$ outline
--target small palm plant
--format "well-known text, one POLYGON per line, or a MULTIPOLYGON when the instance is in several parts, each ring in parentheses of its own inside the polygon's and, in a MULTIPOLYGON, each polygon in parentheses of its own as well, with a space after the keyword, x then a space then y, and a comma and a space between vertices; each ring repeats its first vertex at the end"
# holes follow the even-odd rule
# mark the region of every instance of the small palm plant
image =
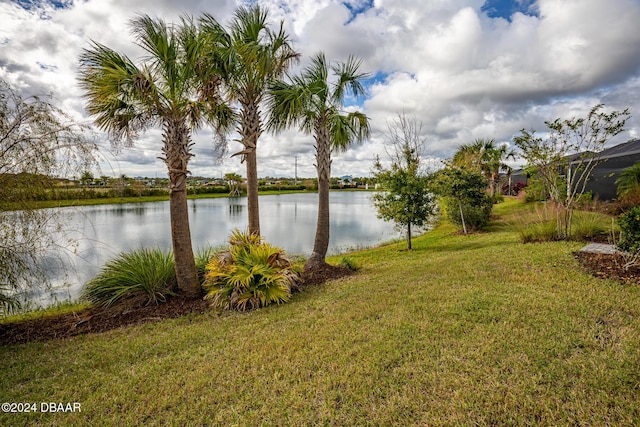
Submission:
POLYGON ((617 190, 618 196, 622 198, 634 195, 635 194, 640 193, 640 162, 624 170, 616 180, 617 190))
POLYGON ((299 276, 287 254, 282 249, 263 242, 260 236, 246 232, 244 233, 236 229, 232 233, 229 240, 230 246, 210 261, 206 268, 207 271, 204 286, 207 293, 205 299, 211 300, 214 307, 225 309, 236 309, 240 310, 255 309, 274 303, 281 303, 286 302, 290 299, 292 291, 298 288, 299 276))

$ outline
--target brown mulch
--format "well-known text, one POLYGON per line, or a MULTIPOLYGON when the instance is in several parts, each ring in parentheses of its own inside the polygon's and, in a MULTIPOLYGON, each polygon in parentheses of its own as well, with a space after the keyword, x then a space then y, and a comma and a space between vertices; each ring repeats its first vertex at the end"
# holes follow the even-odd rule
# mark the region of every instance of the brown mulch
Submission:
POLYGON ((23 343, 33 341, 45 341, 50 339, 65 338, 88 333, 99 333, 125 326, 134 325, 170 318, 176 318, 192 313, 202 313, 208 309, 208 302, 198 299, 189 300, 181 298, 172 298, 163 303, 143 306, 112 308, 102 308, 94 307, 71 313, 28 320, 7 324, 0 324, 0 346, 23 343))
POLYGON ((305 270, 302 275, 302 280, 305 285, 317 285, 325 282, 325 281, 337 279, 354 274, 354 271, 342 265, 333 265, 325 264, 322 266, 312 270, 305 270))
MULTIPOLYGON (((7 324, 0 324, 0 346, 24 343, 34 341, 44 341, 52 339, 62 339, 88 333, 99 333, 122 327, 184 316, 193 313, 203 313, 209 309, 209 303, 201 299, 188 300, 176 297, 168 300, 164 303, 124 307, 102 308, 94 307, 67 314, 33 319, 7 324)), ((327 265, 315 271, 305 271, 302 275, 303 285, 315 285, 352 274, 353 271, 343 266, 335 266, 327 265)))
POLYGON ((640 266, 636 266, 624 269, 625 260, 622 254, 607 254, 584 252, 574 252, 574 256, 582 266, 591 272, 595 277, 615 279, 628 284, 640 284, 640 266))

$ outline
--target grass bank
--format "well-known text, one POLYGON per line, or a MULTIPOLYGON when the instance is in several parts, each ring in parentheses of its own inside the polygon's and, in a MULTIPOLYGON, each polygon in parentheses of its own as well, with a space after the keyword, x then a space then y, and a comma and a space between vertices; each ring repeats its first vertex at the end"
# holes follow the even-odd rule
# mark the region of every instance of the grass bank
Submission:
MULTIPOLYGON (((555 242, 523 245, 507 221, 496 220, 490 232, 461 237, 445 223, 414 242, 413 252, 400 251, 397 244, 350 254, 349 258, 361 267, 358 275, 304 290, 289 303, 248 313, 203 314, 70 339, 0 348, 0 402, 43 402, 80 402, 82 413, 0 414, 0 425, 337 425, 637 425, 640 419, 640 288, 597 279, 584 272, 571 255, 580 243, 555 242)), ((515 215, 512 201, 497 208, 502 218, 515 215)))

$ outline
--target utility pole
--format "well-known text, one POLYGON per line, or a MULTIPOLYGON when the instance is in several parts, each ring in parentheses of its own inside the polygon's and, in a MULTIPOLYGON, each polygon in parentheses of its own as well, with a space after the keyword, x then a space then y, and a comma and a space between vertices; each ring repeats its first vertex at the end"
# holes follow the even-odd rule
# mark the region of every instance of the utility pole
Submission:
POLYGON ((297 185, 297 163, 298 157, 296 154, 295 159, 295 178, 294 185, 298 186, 297 185))

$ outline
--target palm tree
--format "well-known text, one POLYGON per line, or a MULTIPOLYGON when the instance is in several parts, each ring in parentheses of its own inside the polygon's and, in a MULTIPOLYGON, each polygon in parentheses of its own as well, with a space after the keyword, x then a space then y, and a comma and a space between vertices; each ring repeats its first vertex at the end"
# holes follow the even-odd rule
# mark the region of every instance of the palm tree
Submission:
POLYGON ((495 196, 499 180, 499 174, 501 170, 511 174, 512 168, 503 161, 515 157, 514 151, 509 150, 506 144, 497 147, 494 139, 476 139, 474 143, 470 144, 463 144, 454 155, 451 162, 455 166, 471 170, 479 173, 485 176, 489 182, 489 192, 492 197, 495 196))
POLYGON ((246 164, 248 208, 248 228, 251 233, 260 235, 258 196, 258 184, 256 151, 259 138, 264 131, 260 108, 269 82, 281 77, 290 64, 299 57, 299 53, 292 49, 281 22, 279 30, 275 31, 267 26, 268 11, 257 5, 249 7, 239 7, 236 11, 229 30, 225 30, 211 15, 205 14, 201 20, 201 28, 208 35, 210 44, 214 48, 215 61, 224 72, 224 82, 230 98, 238 102, 240 110, 236 127, 244 149, 237 153, 246 164))
POLYGON ((623 170, 619 177, 615 181, 617 188, 618 196, 621 198, 635 194, 640 192, 640 163, 637 163, 632 166, 623 170))
POLYGON ((191 131, 197 129, 205 122, 214 124, 218 129, 222 129, 232 116, 229 108, 220 102, 215 90, 218 78, 201 59, 205 43, 197 28, 190 19, 182 18, 181 25, 175 26, 142 14, 131 22, 132 32, 141 48, 149 55, 138 65, 124 55, 96 42, 91 42, 91 47, 81 53, 80 80, 89 114, 96 116, 95 123, 101 129, 107 132, 115 143, 130 143, 140 132, 153 126, 162 126, 162 160, 167 166, 170 184, 170 214, 172 243, 178 287, 187 298, 201 295, 201 288, 198 282, 189 226, 186 192, 186 181, 189 161, 192 155, 191 131))
POLYGON ((368 118, 363 113, 356 111, 347 113, 342 110, 345 96, 349 94, 356 96, 364 95, 364 89, 360 81, 367 75, 357 72, 361 62, 350 56, 347 61, 331 67, 322 52, 314 56, 310 65, 298 76, 291 78, 291 83, 274 82, 271 87, 269 102, 269 108, 272 113, 270 118, 269 127, 277 131, 296 125, 305 133, 314 135, 316 152, 316 167, 318 175, 318 190, 319 196, 318 219, 313 251, 305 265, 305 269, 313 269, 324 265, 330 236, 329 209, 329 192, 331 172, 331 150, 344 150, 354 141, 363 141, 369 134, 368 118), (329 68, 335 76, 335 83, 329 83, 329 68))
POLYGON ((235 173, 228 173, 224 175, 224 179, 228 182, 230 189, 229 196, 236 197, 240 196, 240 191, 239 187, 243 180, 243 179, 239 174, 235 173))

